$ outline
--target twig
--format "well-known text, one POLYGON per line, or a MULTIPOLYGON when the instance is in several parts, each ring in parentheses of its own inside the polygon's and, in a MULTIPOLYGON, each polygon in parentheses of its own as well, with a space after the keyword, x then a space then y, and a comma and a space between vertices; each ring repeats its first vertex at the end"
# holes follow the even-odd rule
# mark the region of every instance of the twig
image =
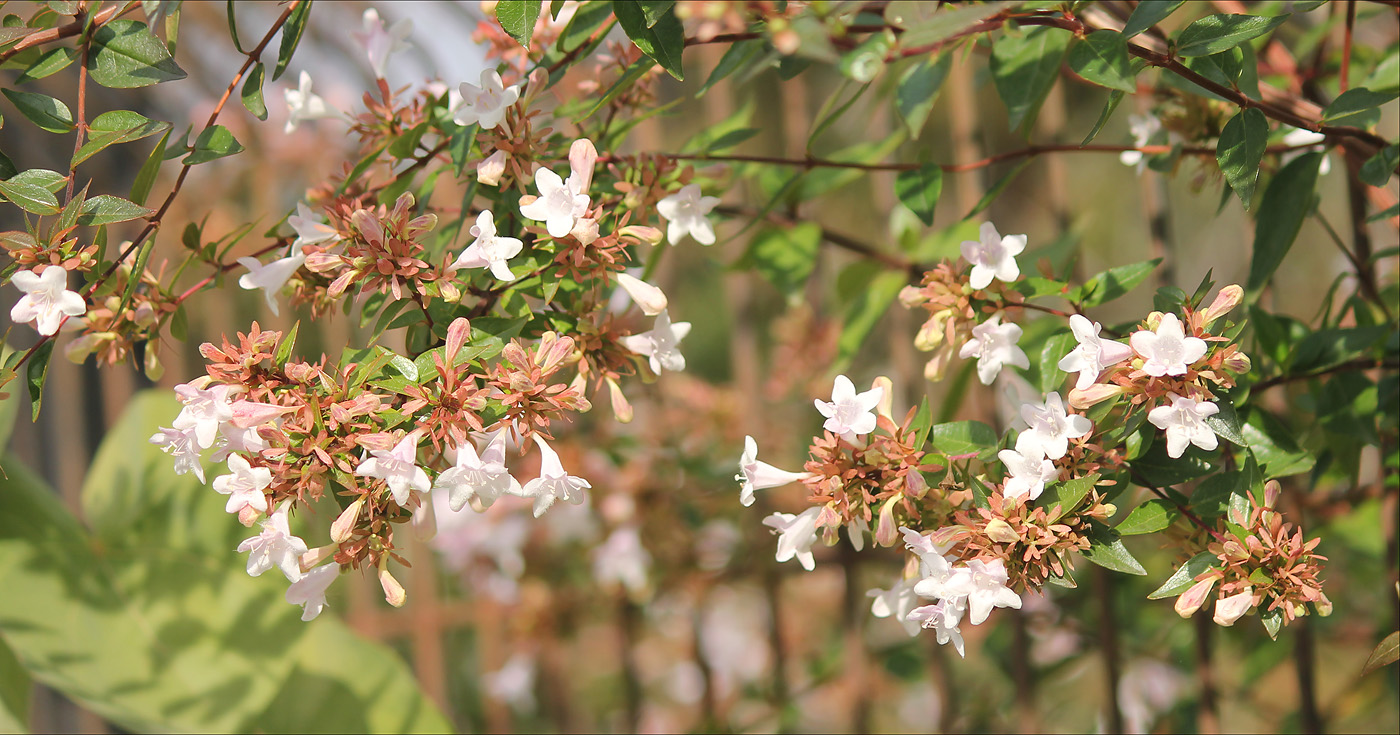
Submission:
POLYGON ((1349 85, 1349 73, 1352 51, 1353 31, 1356 14, 1356 0, 1348 0, 1346 10, 1343 44, 1343 52, 1339 77, 1339 92, 1346 92, 1349 85))
POLYGON ((1121 674, 1121 666, 1119 658, 1116 612, 1113 597, 1113 577, 1106 568, 1096 566, 1096 592, 1099 604, 1099 636, 1104 662, 1107 718, 1106 729, 1108 733, 1123 733, 1125 729, 1118 693, 1118 686, 1121 674))
POLYGON ((1251 386, 1251 392, 1257 392, 1288 383, 1309 380, 1334 374, 1375 369, 1395 370, 1400 368, 1400 361, 1371 358, 1357 358, 1329 368, 1309 373, 1289 374, 1281 375, 1261 381, 1251 386))
MULTIPOLYGON (((72 22, 58 27, 38 30, 24 37, 8 49, 0 53, 0 63, 27 49, 80 34, 89 24, 84 12, 72 22)), ((106 24, 123 14, 140 6, 139 2, 130 2, 123 5, 115 5, 100 11, 91 18, 91 26, 93 30, 106 24)))
POLYGON ((1197 710, 1197 730, 1204 735, 1214 735, 1219 732, 1218 700, 1212 658, 1211 637, 1213 633, 1214 623, 1207 609, 1202 607, 1193 617, 1195 632, 1195 673, 1200 685, 1199 704, 1197 710))

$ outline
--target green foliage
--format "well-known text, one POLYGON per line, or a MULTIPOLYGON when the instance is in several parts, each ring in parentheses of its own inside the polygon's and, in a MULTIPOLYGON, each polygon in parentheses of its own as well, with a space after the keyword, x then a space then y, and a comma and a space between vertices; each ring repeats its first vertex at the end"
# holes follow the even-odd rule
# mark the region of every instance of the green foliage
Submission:
POLYGON ((999 439, 995 431, 985 423, 978 421, 961 421, 957 422, 936 424, 932 428, 929 441, 934 450, 946 455, 954 457, 976 454, 997 444, 999 439))
POLYGON ((206 129, 198 136, 190 153, 184 160, 184 165, 196 165, 236 154, 245 149, 236 139, 228 129, 221 125, 215 125, 206 129))
POLYGON ((1084 79, 1110 89, 1131 93, 1136 92, 1136 84, 1130 62, 1127 41, 1123 34, 1110 30, 1099 30, 1090 34, 1071 48, 1068 58, 1069 66, 1084 79))
POLYGON ((1295 159, 1277 173, 1264 192, 1257 214, 1250 269, 1246 290, 1246 301, 1254 301, 1280 265, 1296 239, 1304 220, 1314 206, 1316 180, 1323 153, 1309 153, 1295 159))
POLYGON ((1184 57, 1208 56, 1232 49, 1239 45, 1272 31, 1289 18, 1288 14, 1271 17, 1266 17, 1236 14, 1215 14, 1199 19, 1183 29, 1176 40, 1177 55, 1184 57))
POLYGON ((895 192, 901 202, 913 212, 925 225, 932 226, 937 203, 942 189, 942 168, 936 164, 925 164, 916 169, 898 172, 895 179, 895 192))
POLYGON ((1238 195, 1245 209, 1249 209, 1267 142, 1269 130, 1267 120, 1262 112, 1253 107, 1241 111, 1227 122, 1221 133, 1217 149, 1217 158, 1220 168, 1232 190, 1238 195))
POLYGON ((1042 103, 1058 79, 1059 69, 1073 36, 1059 29, 1040 26, 1027 29, 1019 35, 1003 34, 993 42, 990 70, 998 93, 1007 108, 1009 128, 1029 131, 1042 103))
POLYGON ((507 33, 524 47, 528 48, 533 30, 541 11, 542 0, 519 0, 514 2, 499 3, 496 7, 496 17, 501 26, 507 33))
POLYGON ((683 80, 682 54, 685 43, 684 30, 669 6, 658 12, 657 6, 666 4, 634 2, 630 0, 613 0, 613 12, 627 36, 649 57, 653 59, 675 79, 683 80))
POLYGON ((176 63, 164 43, 152 33, 145 23, 133 20, 117 19, 102 26, 93 33, 87 64, 91 80, 105 87, 122 89, 141 87, 186 78, 186 73, 176 63))
POLYGON ((62 134, 71 131, 74 126, 72 113, 64 103, 52 97, 41 94, 8 89, 0 89, 1 93, 14 105, 25 118, 47 132, 62 134))
POLYGON ((896 111, 908 130, 912 139, 918 139, 938 97, 953 61, 952 54, 943 54, 936 57, 918 59, 903 72, 898 82, 895 93, 896 111))

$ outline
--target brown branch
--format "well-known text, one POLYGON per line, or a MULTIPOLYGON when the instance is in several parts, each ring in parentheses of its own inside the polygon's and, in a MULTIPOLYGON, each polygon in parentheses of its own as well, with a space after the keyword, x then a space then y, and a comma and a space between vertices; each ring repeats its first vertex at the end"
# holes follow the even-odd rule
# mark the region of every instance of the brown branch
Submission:
POLYGON ((1373 369, 1392 370, 1400 369, 1400 361, 1371 358, 1357 358, 1323 370, 1307 373, 1279 375, 1262 381, 1251 386, 1251 392, 1257 392, 1288 383, 1309 380, 1339 373, 1361 371, 1373 369))
MULTIPOLYGON (((0 53, 0 63, 25 50, 80 34, 89 26, 86 13, 82 13, 72 22, 55 28, 39 29, 21 38, 15 45, 0 53)), ((94 30, 139 6, 137 2, 130 2, 123 5, 115 5, 100 11, 91 18, 91 26, 94 30)))
POLYGON ((1343 53, 1339 77, 1339 90, 1343 93, 1347 91, 1352 51, 1353 32, 1356 14, 1356 0, 1348 0, 1347 4, 1343 43, 1343 53))
MULTIPOLYGON (((844 234, 821 227, 820 236, 823 241, 835 246, 874 260, 890 268, 907 272, 912 279, 917 279, 928 268, 890 253, 882 252, 871 245, 844 234)), ((719 214, 744 217, 752 219, 759 217, 761 213, 757 210, 745 207, 721 205, 714 210, 719 214)), ((764 220, 786 227, 798 225, 798 221, 776 212, 769 212, 764 216, 764 220)))

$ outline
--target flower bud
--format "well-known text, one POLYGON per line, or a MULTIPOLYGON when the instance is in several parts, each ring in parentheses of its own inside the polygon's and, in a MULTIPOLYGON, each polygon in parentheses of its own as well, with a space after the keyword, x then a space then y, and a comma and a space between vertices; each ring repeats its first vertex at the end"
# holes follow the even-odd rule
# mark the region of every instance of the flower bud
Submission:
POLYGON ((302 555, 299 560, 300 569, 303 573, 321 564, 327 559, 333 557, 338 549, 338 545, 332 544, 311 549, 302 555))
POLYGON ((429 497, 420 495, 421 504, 414 512, 411 519, 411 525, 415 536, 418 540, 426 542, 431 540, 436 536, 437 528, 435 513, 435 506, 429 497))
POLYGON ((157 344, 153 341, 146 343, 144 366, 145 375, 153 382, 160 380, 164 372, 164 367, 160 360, 158 352, 156 348, 157 344))
POLYGON ((1269 480, 1264 487, 1264 501, 1263 506, 1269 509, 1273 509, 1281 493, 1281 484, 1276 480, 1269 480))
POLYGON ((920 471, 912 469, 905 474, 905 483, 904 494, 909 497, 916 499, 921 499, 927 494, 928 486, 926 479, 920 471))
POLYGON ((469 320, 463 317, 458 317, 451 323, 447 332, 445 352, 449 367, 454 361, 464 344, 470 339, 470 325, 469 320))
POLYGON ((402 607, 406 600, 406 592, 402 586, 387 569, 387 561, 389 557, 386 555, 381 558, 381 564, 377 574, 387 602, 393 607, 402 607))
POLYGON ((880 400, 876 407, 876 410, 878 414, 893 421, 892 407, 894 390, 892 381, 889 377, 881 375, 875 378, 872 382, 872 389, 878 389, 881 391, 880 400))
POLYGON ((1083 390, 1076 388, 1071 389, 1069 393, 1069 405, 1073 408, 1079 410, 1085 410, 1103 401, 1115 398, 1124 393, 1124 387, 1114 384, 1096 383, 1083 390))
POLYGON ((81 364, 105 342, 115 339, 117 335, 111 332, 96 332, 83 335, 69 343, 65 349, 65 357, 75 364, 81 364))
POLYGON ((238 519, 240 523, 246 527, 252 527, 261 516, 261 512, 254 508, 248 505, 244 505, 240 510, 238 514, 238 519))
POLYGON ((1243 288, 1235 283, 1221 289, 1212 303, 1201 314, 1201 325, 1207 326, 1217 319, 1230 311, 1242 302, 1244 294, 1243 288))
POLYGON ((1213 588, 1216 581, 1214 577, 1198 581, 1185 592, 1179 596, 1175 604, 1175 610, 1182 618, 1188 618, 1195 614, 1202 606, 1209 593, 1213 588))
POLYGON ((598 157, 597 151, 593 143, 587 137, 573 141, 569 151, 568 158, 570 165, 571 177, 574 181, 576 190, 585 193, 589 190, 595 164, 598 157))
POLYGON ((476 174, 478 183, 484 186, 498 186, 505 171, 507 158, 505 152, 498 149, 477 164, 476 174))
POLYGON ((1246 587, 1243 591, 1233 596, 1217 599, 1214 616, 1214 622, 1223 627, 1230 627, 1241 617, 1245 615, 1254 605, 1252 588, 1246 587))
POLYGON ((154 308, 150 302, 143 302, 133 311, 132 318, 138 327, 148 327, 156 322, 157 316, 154 308))
POLYGON ((864 518, 858 518, 846 525, 847 535, 853 549, 857 552, 862 551, 865 545, 865 536, 869 531, 869 527, 864 518))
POLYGON ((591 244, 599 238, 599 230, 598 223, 595 219, 587 218, 578 218, 575 223, 569 234, 579 241, 582 245, 586 246, 591 244))
POLYGON ((1226 357, 1222 362, 1222 367, 1227 370, 1237 375, 1247 373, 1252 369, 1252 362, 1248 356, 1242 352, 1236 352, 1226 357))
POLYGON ((1000 518, 994 518, 985 526, 985 532, 990 539, 999 543, 1009 544, 1018 542, 1020 538, 1013 528, 1004 520, 1000 518))
POLYGON ((1315 609, 1320 616, 1325 617, 1330 616, 1333 611, 1333 605, 1330 600, 1323 592, 1319 591, 1319 599, 1313 602, 1315 609))
POLYGON ((838 528, 841 524, 839 515, 830 504, 822 506, 816 521, 817 528, 838 528))
POLYGON ((920 328, 914 340, 915 347, 921 351, 930 351, 936 348, 944 341, 946 322, 951 314, 950 310, 942 310, 931 316, 920 328))
POLYGON ((875 541, 879 546, 888 547, 894 544, 899 535, 897 525, 894 518, 894 509, 896 504, 900 499, 900 495, 894 495, 881 506, 875 536, 875 541))
POLYGON ((634 277, 624 272, 616 274, 617 282, 647 316, 655 316, 667 309, 668 301, 664 293, 657 287, 634 277))
POLYGON ((618 422, 624 424, 629 423, 633 420, 634 414, 633 408, 626 398, 617 382, 611 378, 605 380, 608 386, 612 409, 618 422))
POLYGON ((656 245, 662 242, 664 238, 663 230, 653 227, 638 225, 630 225, 620 229, 619 234, 623 237, 633 238, 651 245, 656 245))
POLYGON ((933 357, 926 363, 924 371, 925 378, 931 382, 942 381, 953 352, 951 348, 945 346, 945 349, 941 349, 934 353, 933 357))
POLYGON ((330 539, 337 544, 343 543, 349 539, 357 522, 360 511, 364 503, 364 497, 359 497, 346 508, 342 512, 333 523, 330 530, 330 539))

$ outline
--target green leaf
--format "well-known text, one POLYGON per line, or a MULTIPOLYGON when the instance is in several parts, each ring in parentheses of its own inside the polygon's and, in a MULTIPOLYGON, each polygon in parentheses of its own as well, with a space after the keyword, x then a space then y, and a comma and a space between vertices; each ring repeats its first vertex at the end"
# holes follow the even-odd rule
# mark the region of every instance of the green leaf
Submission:
POLYGON ((1082 141, 1080 145, 1087 145, 1093 141, 1101 131, 1104 126, 1111 117, 1126 95, 1122 91, 1116 91, 1111 92, 1095 124, 1091 130, 1082 141))
POLYGON ((764 48, 764 42, 754 39, 735 42, 730 45, 718 62, 703 85, 696 93, 697 98, 701 97, 718 82, 748 65, 761 54, 764 48))
POLYGON ((1149 29, 1169 16, 1184 3, 1184 0, 1143 0, 1134 8, 1123 29, 1122 35, 1127 38, 1131 38, 1149 29))
POLYGON ((221 125, 215 125, 204 130, 196 139, 192 152, 184 159, 183 163, 188 166, 208 162, 239 153, 245 149, 228 129, 221 125))
POLYGON ((226 10, 227 24, 231 39, 236 49, 240 54, 246 53, 242 46, 239 38, 235 15, 235 0, 227 0, 226 5, 226 10))
POLYGON ((123 110, 102 113, 89 124, 89 138, 74 155, 71 165, 75 167, 110 146, 142 139, 169 130, 172 123, 151 120, 135 112, 123 110))
POLYGON ((168 128, 164 135, 160 138, 142 166, 133 182, 129 199, 139 205, 143 205, 148 197, 157 177, 161 165, 165 159, 165 150, 170 134, 168 128))
POLYGON ((805 222, 789 228, 767 228, 755 234, 740 263, 748 263, 790 298, 796 298, 800 293, 815 264, 820 242, 821 230, 815 223, 805 222))
POLYGON ((28 733, 29 713, 29 702, 31 697, 32 683, 28 673, 9 647, 5 643, 3 637, 0 637, 0 732, 9 733, 28 733))
POLYGON ((1281 609, 1276 608, 1272 610, 1260 610, 1260 616, 1261 622, 1271 639, 1276 639, 1283 623, 1283 614, 1281 609))
POLYGON ((1096 521, 1090 521, 1089 535, 1090 547, 1082 552, 1083 556, 1093 563, 1111 570, 1134 575, 1145 576, 1146 571, 1127 549, 1116 531, 1096 521))
POLYGON ((47 371, 55 340, 49 339, 36 347, 25 365, 26 369, 25 381, 32 405, 32 421, 37 421, 41 408, 43 388, 46 381, 47 371))
POLYGON ((1101 478, 1098 474, 1091 474, 1086 476, 1052 484, 1036 501, 1037 506, 1046 508, 1049 520, 1053 522, 1073 513, 1101 478))
POLYGON ((1254 108, 1247 108, 1232 117, 1223 128, 1217 146, 1217 159, 1222 172, 1231 189, 1237 194, 1246 210, 1250 207, 1262 160, 1266 148, 1269 131, 1268 120, 1262 112, 1254 108))
POLYGON ((896 111, 908 130, 912 139, 918 139, 932 110, 951 67, 953 54, 942 54, 936 58, 922 57, 906 69, 900 77, 895 90, 896 111))
POLYGON ((135 88, 186 78, 186 72, 177 65, 163 42, 149 30, 145 23, 133 20, 118 19, 103 25, 94 32, 88 56, 87 67, 93 81, 107 88, 135 88))
POLYGON ((68 180, 66 176, 58 172, 46 169, 30 169, 19 173, 9 179, 9 183, 20 184, 26 184, 36 186, 50 193, 55 194, 66 186, 68 180))
POLYGON ((675 3, 675 0, 637 0, 637 5, 639 5, 643 13, 645 19, 645 23, 648 28, 653 27, 667 14, 675 3))
POLYGON ((1304 218, 1312 211, 1319 166, 1323 158, 1323 153, 1307 153, 1292 161, 1276 174, 1265 190, 1258 209, 1250 270, 1246 291, 1246 301, 1250 303, 1256 300, 1292 246, 1301 228, 1304 218))
POLYGON ((1221 397, 1215 403, 1219 410, 1217 414, 1205 418, 1204 422, 1220 437, 1225 439, 1238 446, 1244 447, 1248 446, 1246 438, 1242 435, 1241 423, 1233 405, 1228 398, 1221 397))
POLYGON ((249 74, 241 90, 241 101, 244 107, 260 121, 265 121, 269 115, 263 96, 263 83, 266 69, 262 63, 257 63, 249 74))
POLYGON ((27 212, 42 216, 57 214, 60 210, 59 204, 55 196, 45 189, 36 185, 23 182, 16 182, 14 176, 10 180, 0 181, 0 194, 17 206, 27 212))
POLYGON ((1077 348, 1079 343, 1071 332, 1062 332, 1045 340, 1045 346, 1040 348, 1040 393, 1048 393, 1054 390, 1058 390, 1065 379, 1065 371, 1061 370, 1059 366, 1060 361, 1077 348))
POLYGON ((74 123, 71 111, 63 102, 43 94, 25 92, 6 88, 0 90, 15 106, 23 116, 45 131, 60 134, 67 133, 73 129, 74 123))
POLYGON ((1180 510, 1171 502, 1157 497, 1146 501, 1131 512, 1115 529, 1121 536, 1138 535, 1158 532, 1167 528, 1181 515, 1180 510))
POLYGON ((1058 78, 1061 63, 1073 35, 1058 28, 1038 26, 1027 29, 1020 35, 1005 33, 994 39, 990 67, 996 90, 1007 108, 1009 117, 1008 128, 1029 130, 1041 105, 1058 78))
POLYGON ((888 310, 900 291, 909 281, 906 273, 894 271, 884 271, 875 276, 850 303, 845 312, 844 323, 838 342, 837 364, 846 365, 855 356, 878 321, 888 310))
POLYGON ((662 66, 676 80, 683 80, 682 53, 684 49, 684 32, 680 22, 671 10, 667 9, 661 17, 652 24, 648 24, 646 15, 640 3, 629 0, 613 0, 613 11, 625 33, 639 49, 662 66))
POLYGON ((806 144, 806 150, 810 152, 818 138, 832 125, 844 115, 871 87, 871 83, 865 83, 842 103, 837 103, 848 86, 844 83, 833 92, 816 116, 817 122, 808 137, 806 144))
POLYGON ((1153 600, 1176 596, 1186 591, 1195 583, 1195 578, 1215 565, 1219 560, 1217 556, 1209 552, 1201 552, 1190 559, 1179 568, 1156 590, 1148 595, 1148 599, 1153 600))
POLYGON ((656 64, 655 60, 649 57, 644 57, 636 60, 602 96, 597 99, 592 107, 580 118, 580 122, 590 117, 612 101, 616 96, 629 87, 649 71, 656 64))
POLYGON ((1257 460, 1265 479, 1271 479, 1303 473, 1311 469, 1317 462, 1310 453, 1298 446, 1292 430, 1268 413, 1256 408, 1251 414, 1248 421, 1242 428, 1242 434, 1248 442, 1252 456, 1257 460))
POLYGON ((294 9, 282 29, 278 57, 272 76, 273 81, 278 80, 286 70, 295 52, 304 33, 309 18, 309 14, 313 3, 309 0, 305 0, 294 9))
POLYGON ((1400 144, 1391 144, 1366 161, 1360 169, 1359 176, 1363 182, 1375 187, 1385 187, 1400 161, 1400 144))
POLYGON ((513 0, 508 2, 504 2, 496 4, 496 16, 499 23, 506 32, 524 47, 528 49, 533 30, 541 11, 542 0, 513 0))
POLYGON ((1272 31, 1290 17, 1286 14, 1270 18, 1258 16, 1230 14, 1216 14, 1201 18, 1182 30, 1177 39, 1177 55, 1184 57, 1208 56, 1227 50, 1272 31))
POLYGON ((1127 93, 1134 93, 1137 87, 1130 61, 1127 41, 1123 34, 1105 29, 1093 32, 1071 48, 1068 58, 1069 65, 1079 76, 1095 84, 1127 93))
POLYGON ((17 85, 47 77, 69 66, 79 56, 76 48, 59 46, 45 52, 25 69, 13 82, 17 85))
POLYGON ((1361 676, 1365 676, 1375 670, 1395 662, 1400 658, 1400 631, 1389 633, 1371 653, 1362 669, 1361 676))
POLYGON ((932 226, 937 203, 941 192, 942 182, 942 168, 937 164, 923 164, 918 169, 901 171, 897 174, 894 183, 895 191, 900 201, 907 207, 927 226, 932 226))
POLYGON ((1145 453, 1132 463, 1132 467, 1141 477, 1143 481, 1154 487, 1165 487, 1178 484, 1207 475, 1215 470, 1215 464, 1204 458, 1200 452, 1193 447, 1179 458, 1172 458, 1167 455, 1165 442, 1155 441, 1145 453))
POLYGON ((900 39, 901 46, 907 48, 931 45, 965 32, 982 21, 1002 11, 1020 4, 1013 1, 999 1, 953 7, 949 5, 935 12, 929 17, 906 25, 905 30, 900 39))
POLYGON ((77 223, 83 226, 97 226, 136 219, 153 214, 155 210, 147 208, 121 198, 103 194, 84 201, 77 223))
POLYGON ((991 426, 979 421, 961 421, 934 425, 930 433, 930 443, 936 451, 949 456, 963 456, 975 454, 985 449, 995 446, 998 442, 998 436, 991 426))
POLYGON ((586 43, 596 29, 612 16, 611 3, 604 0, 596 0, 581 5, 560 34, 555 48, 565 53, 572 51, 586 43))
POLYGON ((1157 258, 1152 260, 1116 267, 1096 275, 1088 280, 1078 289, 1070 294, 1069 300, 1083 307, 1097 306, 1124 296, 1141 283, 1152 273, 1161 262, 1163 258, 1157 258))
MULTIPOLYGON (((1363 115, 1400 96, 1400 88, 1377 92, 1363 87, 1355 87, 1342 93, 1322 111, 1322 123, 1338 123, 1344 121, 1348 124, 1357 124, 1355 120, 1348 120, 1354 116, 1363 115)), ((1375 123, 1373 119, 1370 123, 1362 122, 1360 126, 1365 127, 1375 123)))

